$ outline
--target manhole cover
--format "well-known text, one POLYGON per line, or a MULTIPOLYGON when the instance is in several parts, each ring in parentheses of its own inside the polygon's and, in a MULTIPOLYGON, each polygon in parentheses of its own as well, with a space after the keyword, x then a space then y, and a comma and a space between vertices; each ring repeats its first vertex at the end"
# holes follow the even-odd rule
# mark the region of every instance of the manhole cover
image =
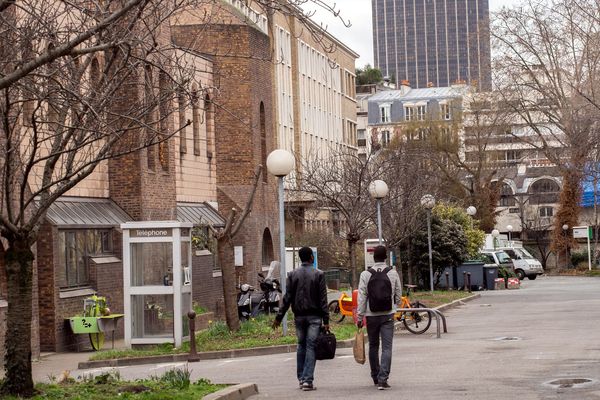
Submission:
POLYGON ((561 378, 563 379, 558 379, 545 383, 548 385, 559 388, 579 388, 590 384, 594 381, 592 379, 584 378, 561 378))
POLYGON ((506 336, 504 337, 500 337, 492 339, 492 340, 499 341, 518 341, 522 339, 519 337, 514 337, 506 336))

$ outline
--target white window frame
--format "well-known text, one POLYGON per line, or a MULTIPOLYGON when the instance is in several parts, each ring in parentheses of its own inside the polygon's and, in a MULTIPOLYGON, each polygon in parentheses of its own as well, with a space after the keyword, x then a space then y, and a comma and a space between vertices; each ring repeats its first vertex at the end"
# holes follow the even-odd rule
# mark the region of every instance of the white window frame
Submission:
POLYGON ((391 140, 391 134, 389 130, 385 130, 381 132, 381 145, 384 147, 388 146, 390 144, 391 140))
POLYGON ((379 107, 380 112, 379 114, 381 123, 390 123, 391 121, 391 104, 387 103, 388 104, 381 104, 379 107))
POLYGON ((440 103, 440 111, 441 119, 444 120, 451 120, 452 117, 451 112, 450 104, 445 102, 441 102, 443 103, 440 103))
POLYGON ((415 113, 415 111, 413 108, 413 106, 404 106, 404 109, 405 121, 412 121, 414 117, 415 113))
POLYGON ((424 121, 425 120, 425 116, 427 112, 427 106, 422 104, 416 106, 416 120, 420 121, 424 121))

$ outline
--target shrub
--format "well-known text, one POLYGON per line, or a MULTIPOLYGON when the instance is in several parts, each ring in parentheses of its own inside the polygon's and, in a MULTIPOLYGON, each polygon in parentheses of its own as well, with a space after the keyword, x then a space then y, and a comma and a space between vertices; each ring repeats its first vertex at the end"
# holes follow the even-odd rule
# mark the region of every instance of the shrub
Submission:
POLYGON ((577 267, 580 263, 585 262, 587 263, 588 259, 588 255, 587 251, 583 250, 585 251, 576 252, 572 252, 571 255, 571 262, 573 266, 577 267))

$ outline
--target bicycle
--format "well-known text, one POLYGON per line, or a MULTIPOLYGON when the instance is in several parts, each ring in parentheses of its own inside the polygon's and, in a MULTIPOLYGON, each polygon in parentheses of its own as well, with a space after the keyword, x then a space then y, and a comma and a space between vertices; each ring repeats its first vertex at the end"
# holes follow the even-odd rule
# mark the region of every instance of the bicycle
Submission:
MULTIPOLYGON (((428 330, 431 324, 431 311, 413 311, 409 312, 403 311, 399 311, 394 314, 394 319, 402 322, 408 331, 414 334, 421 334, 428 330)), ((353 316, 354 303, 353 298, 345 293, 341 293, 340 297, 336 300, 332 300, 328 305, 330 316, 330 320, 335 322, 340 323, 344 320, 346 316, 353 316)), ((407 288, 406 296, 401 296, 400 309, 407 308, 427 308, 427 306, 418 301, 410 303, 410 291, 418 286, 415 285, 405 285, 407 288)))
MULTIPOLYGON (((414 334, 421 334, 427 331, 431 324, 431 318, 432 316, 430 311, 400 311, 395 313, 395 319, 402 322, 408 331, 414 334)), ((427 308, 427 306, 417 300, 413 303, 410 302, 410 291, 418 286, 414 285, 410 285, 406 284, 407 290, 406 296, 402 296, 401 299, 400 309, 409 308, 415 309, 416 308, 427 308)))

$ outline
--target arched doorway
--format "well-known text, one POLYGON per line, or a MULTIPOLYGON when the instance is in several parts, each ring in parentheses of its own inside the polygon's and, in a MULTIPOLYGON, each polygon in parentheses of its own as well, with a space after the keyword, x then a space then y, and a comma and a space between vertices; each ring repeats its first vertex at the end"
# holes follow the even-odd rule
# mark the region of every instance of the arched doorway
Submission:
POLYGON ((269 228, 265 228, 263 233, 262 244, 262 267, 269 267, 270 262, 274 260, 274 254, 272 237, 269 228))

